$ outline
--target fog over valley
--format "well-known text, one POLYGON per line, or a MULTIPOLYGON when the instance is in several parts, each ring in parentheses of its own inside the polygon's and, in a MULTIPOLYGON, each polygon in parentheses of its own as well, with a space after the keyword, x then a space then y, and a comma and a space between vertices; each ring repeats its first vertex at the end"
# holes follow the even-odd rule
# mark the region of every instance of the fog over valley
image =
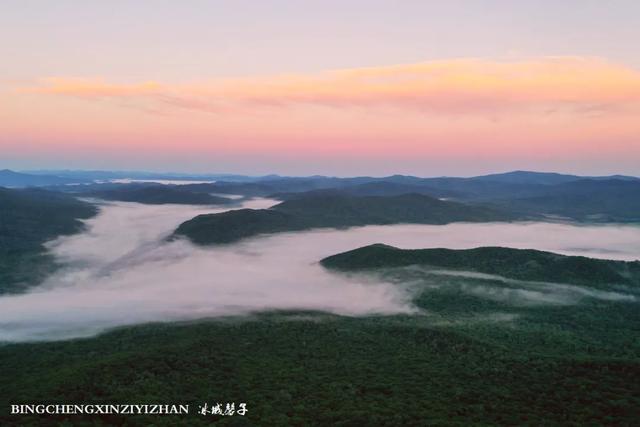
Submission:
POLYGON ((197 1, 49 1, 31 2, 0 1, 2 67, 0 121, 0 426, 309 426, 637 426, 640 412, 640 27, 640 1, 411 1, 269 2, 197 1))
MULTIPOLYGON (((47 244, 50 251, 65 266, 27 293, 0 297, 0 341, 54 340, 93 335, 112 327, 158 321, 188 320, 220 316, 242 315, 269 310, 315 310, 349 316, 421 313, 411 302, 416 288, 411 281, 403 283, 362 274, 346 275, 325 270, 318 262, 324 257, 374 243, 383 243, 403 248, 447 248, 462 249, 487 246, 540 249, 564 254, 623 260, 640 259, 640 226, 576 225, 564 223, 455 223, 447 225, 398 225, 357 227, 343 230, 325 229, 260 236, 227 245, 199 247, 185 239, 165 240, 179 224, 201 213, 221 212, 226 209, 186 205, 146 205, 122 202, 100 204, 100 214, 86 221, 86 230, 78 234, 59 238, 47 244)), ((528 289, 490 289, 462 283, 462 290, 496 300, 515 299, 519 305, 531 302, 573 304, 585 296, 608 299, 635 299, 623 292, 597 293, 563 285, 531 283, 528 289)), ((430 275, 430 285, 437 286, 464 274, 439 271, 430 275)), ((254 199, 244 203, 243 207, 266 208, 278 202, 267 199, 254 199)), ((474 280, 502 280, 496 277, 470 274, 474 280)), ((528 286, 526 282, 510 281, 509 286, 528 286)))

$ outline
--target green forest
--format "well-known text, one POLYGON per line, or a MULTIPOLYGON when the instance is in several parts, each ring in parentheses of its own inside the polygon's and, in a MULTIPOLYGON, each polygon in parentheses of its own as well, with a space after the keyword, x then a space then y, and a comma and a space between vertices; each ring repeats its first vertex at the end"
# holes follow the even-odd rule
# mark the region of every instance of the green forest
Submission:
MULTIPOLYGON (((366 283, 383 281, 397 287, 413 311, 408 314, 351 316, 311 311, 260 311, 248 316, 225 317, 168 323, 150 323, 112 329, 95 337, 61 341, 0 344, 0 426, 190 425, 251 426, 387 426, 598 425, 637 426, 640 403, 640 267, 638 262, 609 261, 530 250, 488 247, 465 250, 438 249, 408 250, 377 244, 316 260, 330 274, 366 283), (174 416, 116 415, 9 415, 10 405, 36 403, 77 404, 190 404, 189 419, 174 416), (234 417, 197 414, 201 404, 246 402, 248 414, 234 417)), ((283 202, 269 209, 243 209, 198 216, 180 225, 176 232, 200 244, 227 243, 259 234, 323 227, 341 228, 368 224, 417 223, 442 224, 453 221, 486 221, 522 218, 513 204, 472 204, 446 201, 420 194, 357 196, 344 192, 314 190, 308 193, 282 195, 283 202)), ((74 197, 88 194, 37 189, 0 189, 0 293, 22 293, 60 266, 44 247, 47 241, 84 230, 83 221, 97 214, 97 207, 74 197)), ((209 204, 210 194, 129 186, 121 193, 103 198, 147 197, 146 203, 176 202, 186 194, 209 204)), ((377 186, 357 187, 361 192, 396 191, 396 186, 377 186)), ((456 184, 460 181, 443 180, 442 186, 456 184)), ((481 179, 472 185, 486 189, 481 179)))
POLYGON ((458 221, 476 222, 513 220, 518 217, 506 212, 490 208, 440 200, 423 194, 406 194, 391 196, 354 196, 340 192, 311 192, 285 201, 267 209, 241 209, 213 214, 203 214, 181 224, 175 231, 175 236, 185 236, 195 243, 204 245, 211 244, 230 243, 244 238, 262 234, 305 230, 324 227, 343 228, 355 226, 406 223, 429 224, 445 224, 458 221))
POLYGON ((167 416, 37 416, 2 417, 2 425, 141 425, 215 425, 278 426, 337 425, 341 426, 510 425, 636 425, 640 399, 640 313, 635 300, 610 301, 588 296, 570 303, 540 304, 530 301, 498 300, 469 292, 469 286, 501 286, 489 280, 452 277, 433 288, 425 276, 422 287, 414 294, 417 314, 352 318, 314 312, 277 312, 174 324, 151 324, 114 330, 94 338, 48 343, 8 344, 0 347, 0 401, 3 408, 19 403, 179 403, 190 404, 192 414, 188 421, 167 416), (215 402, 247 402, 248 415, 228 417, 196 414, 199 404, 215 402))
POLYGON ((92 205, 65 194, 38 189, 7 189, 0 187, 0 293, 19 292, 39 282, 58 266, 55 261, 42 244, 59 236, 71 234, 80 231, 84 224, 79 220, 89 218, 97 213, 97 209, 92 205))

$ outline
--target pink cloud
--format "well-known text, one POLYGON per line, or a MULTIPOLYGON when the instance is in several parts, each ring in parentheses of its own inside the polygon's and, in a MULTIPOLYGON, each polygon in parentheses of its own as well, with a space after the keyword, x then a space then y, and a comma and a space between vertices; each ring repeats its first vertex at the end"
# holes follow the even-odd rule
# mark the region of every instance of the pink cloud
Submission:
POLYGON ((101 79, 48 78, 33 87, 21 88, 20 92, 74 97, 91 100, 126 100, 132 105, 149 109, 185 109, 216 113, 250 109, 315 106, 338 108, 391 108, 423 111, 433 114, 483 114, 501 112, 517 113, 522 111, 552 114, 558 111, 593 114, 612 109, 640 106, 640 72, 624 66, 592 58, 564 57, 546 57, 527 61, 507 62, 466 59, 334 71, 317 74, 218 80, 203 83, 183 84, 163 84, 156 82, 125 84, 108 83, 101 79))

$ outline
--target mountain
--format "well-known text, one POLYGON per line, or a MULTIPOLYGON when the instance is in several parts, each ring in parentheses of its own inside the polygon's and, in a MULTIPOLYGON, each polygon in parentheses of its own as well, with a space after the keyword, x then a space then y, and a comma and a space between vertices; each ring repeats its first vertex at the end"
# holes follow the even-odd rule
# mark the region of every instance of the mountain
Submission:
POLYGON ((211 244, 230 243, 245 238, 261 234, 303 230, 313 226, 304 224, 303 220, 275 210, 265 209, 256 210, 252 209, 240 209, 214 214, 202 214, 181 224, 174 232, 174 236, 185 236, 195 243, 204 245, 211 244))
POLYGON ((146 185, 140 186, 134 185, 132 186, 123 186, 115 189, 101 190, 83 193, 83 195, 109 200, 144 203, 145 204, 181 204, 204 205, 220 205, 229 204, 234 202, 228 198, 215 196, 205 193, 200 193, 182 189, 183 186, 153 185, 146 185))
POLYGON ((357 185, 344 187, 343 191, 355 196, 389 196, 405 194, 421 194, 439 198, 453 198, 461 196, 456 192, 434 188, 424 184, 404 183, 389 181, 377 181, 357 185))
POLYGON ((103 181, 119 179, 148 180, 146 181, 159 180, 186 181, 214 181, 218 180, 239 181, 253 181, 261 178, 242 175, 228 174, 197 174, 164 172, 126 171, 83 170, 31 170, 26 172, 35 175, 53 175, 66 178, 70 178, 75 180, 94 181, 98 180, 103 181))
POLYGON ((186 190, 201 193, 227 194, 232 195, 241 195, 249 197, 257 197, 269 195, 278 191, 277 187, 268 184, 249 182, 235 182, 219 181, 221 182, 211 183, 188 184, 181 186, 186 190))
POLYGON ((513 171, 505 173, 484 175, 471 178, 472 180, 479 181, 487 181, 517 184, 535 184, 550 185, 564 183, 581 179, 580 176, 555 173, 548 173, 528 171, 513 171))
POLYGON ((467 271, 496 275, 518 280, 540 281, 586 285, 594 287, 603 287, 608 284, 640 286, 640 261, 629 262, 595 259, 578 256, 566 256, 553 253, 529 249, 518 249, 499 247, 482 247, 473 249, 459 250, 437 248, 408 250, 381 244, 374 244, 325 258, 320 262, 325 268, 347 271, 378 269, 419 265, 444 269, 467 271))
POLYGON ((640 179, 627 176, 582 177, 574 175, 525 171, 514 171, 506 173, 487 175, 468 178, 450 177, 422 178, 413 176, 397 175, 382 177, 357 177, 345 178, 318 176, 304 177, 286 177, 268 176, 249 182, 218 181, 210 184, 194 184, 185 186, 189 191, 225 194, 236 194, 251 197, 268 197, 284 200, 297 198, 299 194, 310 192, 327 192, 340 191, 353 196, 389 196, 414 193, 463 202, 478 203, 500 203, 504 206, 508 206, 505 201, 541 196, 553 191, 554 187, 561 186, 584 180, 607 182, 616 185, 620 183, 640 183, 640 179))
POLYGON ((260 234, 328 227, 338 228, 355 226, 393 224, 400 223, 443 224, 459 221, 484 222, 516 219, 512 215, 493 209, 440 200, 420 194, 409 194, 385 197, 373 196, 359 197, 338 193, 311 193, 304 197, 287 200, 268 209, 255 210, 249 209, 234 210, 222 213, 200 215, 181 224, 175 231, 174 236, 185 236, 199 244, 229 243, 244 238, 260 234))
POLYGON ((192 191, 201 191, 224 194, 236 194, 248 196, 256 196, 269 197, 274 196, 286 198, 296 193, 324 190, 340 190, 353 195, 394 195, 410 193, 428 194, 437 197, 449 197, 455 194, 451 192, 429 187, 423 183, 424 179, 415 177, 395 175, 388 177, 379 178, 369 177, 357 177, 343 178, 319 176, 307 177, 275 177, 261 179, 254 182, 240 182, 220 181, 210 184, 193 184, 185 186, 192 191))
POLYGON ((187 185, 186 188, 192 191, 203 191, 224 194, 235 194, 249 196, 268 196, 275 193, 302 192, 325 189, 334 189, 339 188, 345 185, 342 180, 338 178, 318 177, 305 178, 293 177, 288 178, 265 179, 255 182, 241 182, 221 181, 211 184, 197 184, 187 185))
POLYGON ((546 172, 524 171, 519 170, 503 173, 491 174, 467 178, 468 180, 477 181, 486 181, 507 183, 516 184, 533 184, 550 185, 561 184, 584 179, 599 180, 615 180, 640 181, 640 178, 622 175, 600 176, 583 176, 546 172))
POLYGON ((37 189, 12 189, 0 188, 0 293, 21 291, 26 287, 37 283, 55 268, 55 262, 46 252, 42 244, 61 235, 72 234, 82 229, 82 223, 78 220, 88 218, 96 214, 97 210, 94 206, 64 194, 37 189))
POLYGON ((393 196, 407 194, 421 194, 439 198, 454 198, 461 195, 453 191, 442 190, 423 185, 410 184, 387 181, 378 181, 341 187, 337 189, 333 188, 321 190, 314 190, 307 192, 291 192, 270 194, 268 197, 280 200, 287 200, 307 197, 314 194, 343 194, 355 196, 393 196))
POLYGON ((23 187, 36 186, 59 185, 71 184, 73 183, 84 182, 83 180, 73 179, 50 175, 35 175, 16 172, 6 169, 0 171, 0 186, 5 187, 23 187))
MULTIPOLYGON (((271 175, 259 177, 226 176, 230 179, 208 183, 180 185, 180 190, 208 194, 204 197, 185 196, 183 202, 177 193, 164 199, 159 195, 157 200, 164 203, 223 203, 223 200, 206 200, 210 194, 235 194, 247 197, 268 197, 286 201, 306 197, 341 193, 350 196, 394 196, 408 194, 420 194, 442 199, 485 206, 489 208, 512 212, 517 217, 539 218, 545 216, 559 216, 586 222, 640 222, 640 199, 638 195, 640 179, 622 175, 587 177, 565 174, 524 171, 511 172, 466 178, 452 177, 422 178, 413 176, 395 175, 384 177, 369 177, 365 176, 345 178, 321 176, 299 177, 286 177, 271 175)), ((72 192, 102 190, 103 188, 63 185, 46 187, 57 191, 72 192)), ((122 196, 106 193, 102 197, 112 197, 116 200, 127 200, 131 195, 122 196)), ((152 195, 147 203, 158 203, 152 195)), ((145 201, 144 195, 140 195, 138 200, 145 201)), ((166 178, 177 175, 158 175, 166 178)), ((214 175, 224 179, 224 175, 214 175)), ((67 178, 53 177, 58 180, 67 178)), ((123 188, 115 187, 107 190, 123 188)))
POLYGON ((622 222, 640 222, 640 181, 627 179, 582 179, 576 181, 550 186, 526 197, 515 197, 494 202, 497 207, 521 213, 562 216, 581 221, 622 222))
POLYGON ((334 194, 316 196, 287 200, 273 207, 273 210, 299 216, 318 218, 319 222, 336 226, 364 225, 369 224, 388 224, 401 222, 418 223, 444 224, 456 221, 485 221, 514 219, 507 214, 491 209, 453 202, 445 201, 421 194, 403 194, 395 196, 367 196, 361 197, 348 195, 334 194))

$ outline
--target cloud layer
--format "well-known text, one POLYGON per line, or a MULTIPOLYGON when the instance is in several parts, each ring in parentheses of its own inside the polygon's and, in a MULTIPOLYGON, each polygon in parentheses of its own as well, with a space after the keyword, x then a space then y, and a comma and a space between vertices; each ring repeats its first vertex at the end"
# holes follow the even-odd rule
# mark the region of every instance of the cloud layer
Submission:
MULTIPOLYGON (((347 230, 320 230, 260 237, 232 245, 204 248, 196 247, 184 240, 167 242, 162 239, 181 222, 207 210, 201 207, 166 205, 155 206, 130 203, 113 203, 104 206, 100 215, 88 221, 87 232, 62 238, 50 244, 52 253, 68 267, 53 275, 40 287, 27 294, 0 297, 0 341, 51 340, 93 335, 111 327, 157 321, 185 320, 219 316, 244 315, 266 310, 283 309, 319 310, 344 315, 416 313, 411 303, 413 288, 364 276, 351 278, 326 271, 317 262, 326 256, 377 242, 381 242, 405 248, 441 247, 462 248, 490 245, 536 248, 564 253, 623 259, 640 259, 640 230, 636 227, 597 226, 589 227, 540 223, 451 224, 446 226, 406 225, 361 227, 347 230)), ((586 295, 576 287, 558 288, 541 285, 531 290, 517 293, 518 300, 572 303, 586 295)), ((497 298, 514 296, 486 292, 474 285, 467 290, 497 298)), ((267 207, 272 201, 258 200, 251 203, 251 207, 267 207)))
POLYGON ((311 105, 339 108, 378 108, 383 107, 404 108, 438 114, 473 114, 536 109, 570 108, 584 112, 631 105, 637 107, 640 102, 640 72, 620 65, 593 58, 569 57, 550 57, 512 62, 502 62, 474 59, 438 61, 392 66, 341 70, 312 75, 294 75, 256 78, 219 80, 197 84, 169 84, 154 82, 119 84, 97 79, 49 78, 42 81, 40 85, 21 89, 26 92, 77 97, 88 99, 125 99, 151 107, 182 108, 212 112, 219 112, 237 108, 266 108, 311 105))

